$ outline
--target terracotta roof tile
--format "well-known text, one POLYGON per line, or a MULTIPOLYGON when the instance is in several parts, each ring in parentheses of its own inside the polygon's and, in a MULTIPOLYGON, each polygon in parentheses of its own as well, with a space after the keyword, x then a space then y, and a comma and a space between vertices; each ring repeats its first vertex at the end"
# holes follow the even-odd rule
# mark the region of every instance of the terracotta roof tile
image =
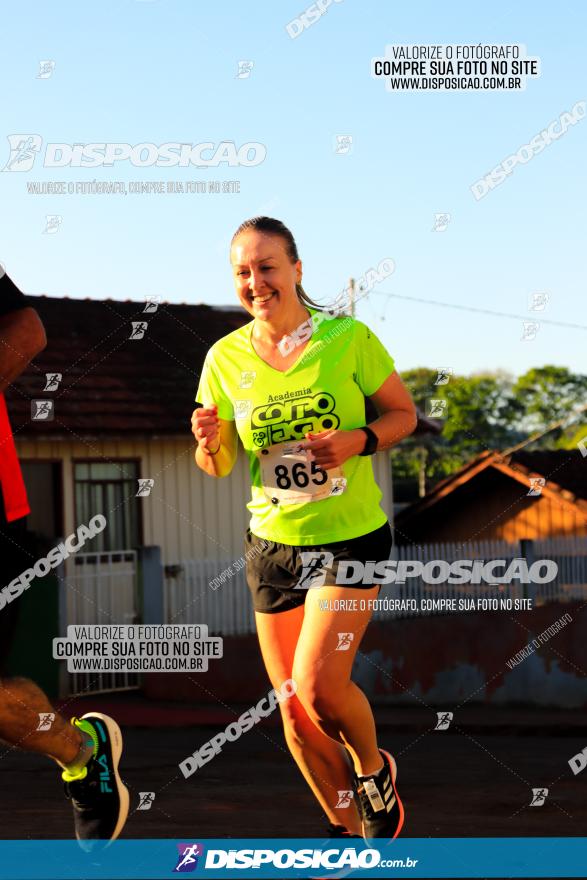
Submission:
POLYGON ((197 385, 206 352, 213 342, 250 320, 248 314, 240 308, 219 311, 208 305, 182 305, 159 303, 156 313, 144 313, 145 303, 136 301, 90 300, 29 296, 26 301, 40 313, 49 343, 6 394, 14 432, 50 435, 64 434, 71 430, 94 435, 134 433, 182 433, 188 430, 197 385), (30 402, 31 398, 55 400, 55 418, 51 421, 30 421, 30 402), (58 390, 45 392, 45 373, 62 372, 63 378, 58 390), (143 339, 130 339, 132 322, 148 322, 143 339))
MULTIPOLYGON (((182 434, 188 430, 200 373, 207 350, 218 339, 249 321, 250 317, 241 307, 159 303, 155 313, 145 313, 143 301, 76 299, 65 297, 27 296, 27 304, 36 309, 46 329, 48 344, 6 393, 14 434, 43 436, 62 435, 72 432, 95 436, 111 434, 182 434), (30 400, 35 399, 54 399, 54 420, 31 421, 30 400), (63 378, 58 390, 44 392, 45 373, 61 372, 63 378), (132 322, 148 322, 143 339, 130 339, 132 322)), ((439 432, 438 424, 420 414, 416 433, 439 432)), ((378 417, 373 404, 367 399, 367 422, 378 417)))

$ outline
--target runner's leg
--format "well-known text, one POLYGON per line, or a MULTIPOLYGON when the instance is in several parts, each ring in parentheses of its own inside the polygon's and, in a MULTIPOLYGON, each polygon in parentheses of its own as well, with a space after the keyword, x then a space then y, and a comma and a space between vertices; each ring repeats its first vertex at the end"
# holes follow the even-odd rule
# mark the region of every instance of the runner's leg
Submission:
MULTIPOLYGON (((56 713, 42 690, 30 680, 22 677, 12 677, 9 667, 10 652, 18 629, 20 606, 18 598, 0 609, 0 739, 23 750, 45 754, 64 766, 89 759, 91 752, 83 743, 80 731, 56 713), (48 730, 39 731, 39 713, 54 713, 55 717, 48 730)), ((11 523, 0 522, 0 586, 7 584, 33 563, 39 554, 39 547, 33 535, 26 530, 26 517, 11 523)), ((2 500, 0 491, 0 519, 2 515, 2 500)))
MULTIPOLYGON (((353 799, 348 807, 337 809, 338 791, 352 791, 352 772, 345 749, 318 728, 309 716, 296 695, 280 703, 286 741, 293 757, 331 823, 345 826, 352 834, 361 834, 361 822, 353 799)), ((279 688, 284 681, 293 678, 299 688, 301 683, 292 674, 292 670, 297 643, 304 619, 304 605, 290 610, 272 614, 255 612, 258 637, 264 662, 273 688, 279 688)))
MULTIPOLYGON (((2 678, 0 682, 0 738, 12 745, 24 750, 44 754, 52 758, 63 766, 69 765, 79 758, 82 747, 82 736, 79 730, 68 722, 52 707, 43 691, 30 680, 23 678, 2 678), (53 713, 55 717, 48 730, 38 730, 40 713, 53 713)), ((93 749, 84 747, 88 760, 93 749)))
POLYGON ((297 695, 312 720, 326 734, 344 745, 352 756, 355 772, 360 775, 368 775, 377 772, 384 764, 377 746, 374 718, 367 697, 351 679, 352 665, 360 643, 373 612, 368 607, 368 600, 377 598, 379 587, 364 589, 324 586, 308 590, 301 632, 297 644, 292 676, 298 685, 297 695), (366 600, 366 610, 324 610, 324 600, 350 600, 366 600), (339 633, 353 633, 353 638, 348 649, 338 651, 339 633))
POLYGON ((32 681, 22 678, 0 678, 0 738, 18 748, 47 755, 61 765, 66 794, 71 799, 76 836, 83 848, 88 850, 117 838, 122 831, 128 815, 129 793, 120 776, 118 766, 122 750, 122 735, 114 719, 100 713, 87 713, 73 723, 68 723, 53 708, 45 695, 32 681), (47 730, 38 730, 40 713, 51 713, 55 716, 47 730))

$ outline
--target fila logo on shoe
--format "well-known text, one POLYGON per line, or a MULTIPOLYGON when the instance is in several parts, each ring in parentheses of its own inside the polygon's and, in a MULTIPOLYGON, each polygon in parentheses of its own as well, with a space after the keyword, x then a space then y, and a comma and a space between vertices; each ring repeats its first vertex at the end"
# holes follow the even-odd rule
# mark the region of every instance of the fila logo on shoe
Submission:
POLYGON ((102 768, 100 775, 100 791, 105 792, 112 793, 112 789, 108 784, 110 780, 110 772, 106 755, 102 754, 97 759, 102 768))

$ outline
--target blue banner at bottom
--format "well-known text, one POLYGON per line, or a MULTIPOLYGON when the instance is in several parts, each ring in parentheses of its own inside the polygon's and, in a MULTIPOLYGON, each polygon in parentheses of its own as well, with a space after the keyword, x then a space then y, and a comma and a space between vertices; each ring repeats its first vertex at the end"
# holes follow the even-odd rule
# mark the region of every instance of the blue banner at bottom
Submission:
POLYGON ((145 880, 176 877, 180 874, 190 874, 195 878, 285 878, 388 878, 392 877, 431 878, 549 878, 586 877, 587 838, 564 837, 496 838, 404 838, 371 847, 359 840, 289 839, 206 839, 195 837, 190 840, 153 839, 116 841, 106 848, 85 852, 77 842, 52 840, 0 840, 0 880, 93 880, 145 880))

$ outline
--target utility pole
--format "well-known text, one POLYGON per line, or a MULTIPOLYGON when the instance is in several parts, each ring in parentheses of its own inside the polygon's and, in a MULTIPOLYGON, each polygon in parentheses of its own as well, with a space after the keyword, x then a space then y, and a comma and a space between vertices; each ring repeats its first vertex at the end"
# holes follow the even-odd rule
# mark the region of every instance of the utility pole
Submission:
POLYGON ((428 451, 426 447, 419 447, 420 457, 419 463, 418 484, 418 491, 420 499, 426 495, 426 465, 428 457, 428 451))
POLYGON ((356 316, 355 315, 355 279, 351 277, 349 280, 350 304, 350 312, 352 317, 356 316))

